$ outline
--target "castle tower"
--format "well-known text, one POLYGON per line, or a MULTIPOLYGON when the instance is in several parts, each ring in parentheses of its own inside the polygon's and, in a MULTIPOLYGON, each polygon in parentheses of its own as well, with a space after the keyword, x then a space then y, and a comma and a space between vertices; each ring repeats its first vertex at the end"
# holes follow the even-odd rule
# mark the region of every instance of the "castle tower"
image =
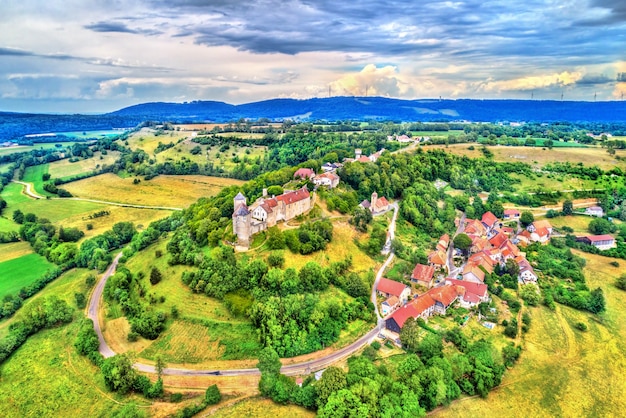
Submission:
POLYGON ((376 206, 376 201, 377 203, 378 196, 376 191, 374 191, 371 196, 371 210, 374 211, 376 206))
POLYGON ((362 150, 360 149, 355 149, 355 159, 357 159, 358 160, 362 154, 362 150))
POLYGON ((251 215, 246 204, 246 198, 239 192, 234 199, 234 211, 232 216, 233 220, 233 233, 238 237, 238 245, 248 247, 249 243, 251 219, 251 215))

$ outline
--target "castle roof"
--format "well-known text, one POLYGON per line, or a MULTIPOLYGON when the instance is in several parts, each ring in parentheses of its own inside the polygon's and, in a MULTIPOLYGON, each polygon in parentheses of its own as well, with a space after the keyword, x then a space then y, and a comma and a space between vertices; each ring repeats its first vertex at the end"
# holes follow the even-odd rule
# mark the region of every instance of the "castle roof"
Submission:
POLYGON ((233 211, 233 216, 245 216, 249 214, 250 213, 247 207, 243 202, 242 204, 238 205, 234 212, 233 211))
POLYGON ((310 198, 310 194, 306 186, 301 189, 283 194, 284 195, 277 196, 276 199, 283 202, 287 205, 295 203, 302 200, 310 198))
POLYGON ((235 196, 234 200, 237 201, 241 201, 239 200, 245 201, 246 199, 244 195, 240 192, 235 196))

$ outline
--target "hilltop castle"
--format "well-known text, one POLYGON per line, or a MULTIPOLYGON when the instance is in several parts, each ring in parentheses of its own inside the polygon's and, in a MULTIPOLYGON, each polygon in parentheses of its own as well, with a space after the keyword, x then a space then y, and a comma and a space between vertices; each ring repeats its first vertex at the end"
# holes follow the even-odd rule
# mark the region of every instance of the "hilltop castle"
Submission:
POLYGON ((263 190, 263 196, 255 201, 249 208, 247 205, 247 199, 241 192, 236 195, 234 199, 233 224, 233 232, 237 237, 239 246, 247 248, 250 244, 250 237, 255 234, 275 225, 279 221, 287 221, 310 210, 311 206, 310 194, 306 186, 298 190, 286 192, 279 196, 268 198, 266 189, 263 190))

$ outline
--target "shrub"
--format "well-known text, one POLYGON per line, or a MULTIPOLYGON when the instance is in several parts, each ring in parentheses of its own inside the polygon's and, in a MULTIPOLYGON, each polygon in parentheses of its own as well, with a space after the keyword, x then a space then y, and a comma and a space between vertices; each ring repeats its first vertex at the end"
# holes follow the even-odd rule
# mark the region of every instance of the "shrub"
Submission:
POLYGON ((155 285, 159 283, 162 279, 162 275, 160 271, 155 267, 154 266, 151 270, 150 277, 150 281, 152 285, 155 285))
POLYGON ((183 395, 180 393, 172 393, 170 396, 170 402, 175 403, 181 402, 183 398, 183 395))
POLYGON ((138 341, 139 337, 139 335, 137 332, 131 331, 130 331, 127 336, 127 340, 130 342, 134 342, 138 341))
POLYGON ((375 341, 371 343, 371 347, 375 349, 375 350, 379 350, 381 347, 381 343, 377 341, 375 341))
POLYGON ((208 387, 205 393, 205 401, 207 405, 213 405, 219 403, 221 399, 221 394, 216 384, 213 385, 208 387))
POLYGON ((583 331, 587 331, 588 328, 587 325, 583 322, 580 322, 576 323, 575 327, 579 330, 585 332, 583 331))

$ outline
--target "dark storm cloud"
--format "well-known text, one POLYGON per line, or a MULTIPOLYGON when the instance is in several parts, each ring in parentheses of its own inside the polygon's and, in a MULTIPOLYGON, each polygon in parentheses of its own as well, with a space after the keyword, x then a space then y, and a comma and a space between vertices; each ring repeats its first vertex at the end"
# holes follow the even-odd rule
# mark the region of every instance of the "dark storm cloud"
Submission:
POLYGON ((589 3, 591 7, 602 9, 606 12, 603 16, 584 20, 581 23, 585 25, 595 26, 606 25, 622 25, 626 23, 626 2, 622 0, 593 0, 589 3))
POLYGON ((609 84, 614 83, 615 79, 602 74, 587 74, 575 83, 581 85, 588 85, 609 84))
MULTIPOLYGON (((314 51, 370 54, 383 57, 431 54, 446 54, 466 58, 487 59, 491 57, 577 57, 581 48, 604 63, 613 60, 624 43, 623 35, 616 31, 599 34, 572 23, 584 15, 584 0, 575 0, 567 4, 547 4, 542 0, 528 0, 523 2, 470 0, 443 2, 435 0, 426 0, 418 2, 367 0, 356 2, 329 0, 260 0, 255 2, 238 0, 147 0, 152 10, 162 15, 195 17, 194 23, 179 23, 175 37, 192 37, 196 43, 211 46, 227 45, 239 50, 262 54, 279 53, 290 55, 314 51)), ((610 10, 611 21, 620 21, 626 13, 626 2, 603 0, 595 0, 592 5, 610 10)))
POLYGON ((623 73, 618 73, 616 79, 617 82, 626 82, 626 72, 621 72, 623 73))
POLYGON ((32 52, 19 49, 13 48, 0 47, 0 56, 31 56, 36 55, 32 53, 32 52))
POLYGON ((111 33, 125 33, 134 34, 153 35, 157 35, 163 32, 158 30, 153 29, 149 29, 131 28, 124 23, 115 21, 102 21, 83 26, 86 27, 85 28, 96 32, 111 33))

